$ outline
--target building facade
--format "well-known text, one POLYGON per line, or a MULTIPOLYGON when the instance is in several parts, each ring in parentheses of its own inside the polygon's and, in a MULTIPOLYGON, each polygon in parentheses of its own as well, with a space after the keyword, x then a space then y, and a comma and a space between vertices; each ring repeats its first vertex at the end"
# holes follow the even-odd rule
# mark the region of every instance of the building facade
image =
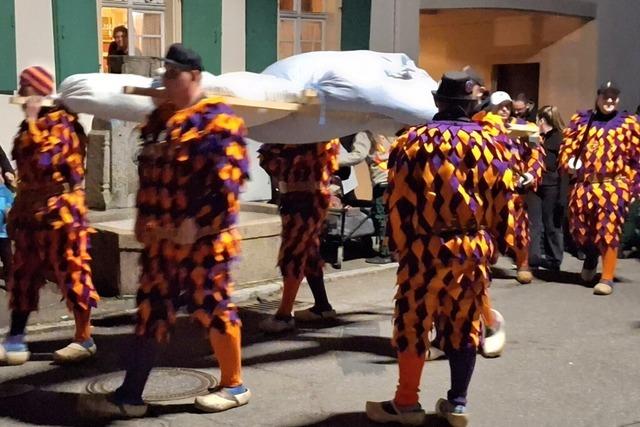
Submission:
MULTIPOLYGON (((280 58, 305 51, 366 49, 406 53, 437 79, 444 70, 472 65, 480 70, 493 87, 527 91, 539 104, 556 103, 567 117, 573 110, 591 106, 598 82, 611 79, 617 82, 623 91, 623 107, 634 110, 640 101, 640 59, 636 46, 640 36, 640 2, 636 0, 382 0, 0 0, 0 143, 6 151, 22 114, 18 108, 8 105, 7 98, 16 88, 18 71, 30 65, 42 65, 54 71, 58 83, 72 73, 108 72, 105 58, 114 28, 123 24, 129 31, 130 55, 160 56, 171 43, 180 41, 200 52, 207 70, 216 73, 248 70, 258 72, 280 58), (528 82, 524 89, 519 89, 522 81, 528 82)), ((91 128, 91 118, 84 117, 82 123, 91 128)))
MULTIPOLYGON (((57 84, 73 73, 108 72, 107 53, 116 27, 125 26, 128 30, 130 59, 162 56, 168 46, 175 42, 182 42, 202 54, 205 69, 216 74, 244 70, 259 72, 280 58, 302 52, 316 50, 369 49, 371 0, 348 0, 344 5, 342 0, 0 0, 0 116, 0 144, 8 152, 17 125, 22 117, 21 109, 8 104, 8 99, 17 88, 17 76, 22 69, 30 65, 41 65, 54 72, 57 84)), ((80 116, 85 128, 92 129, 92 117, 80 116)))

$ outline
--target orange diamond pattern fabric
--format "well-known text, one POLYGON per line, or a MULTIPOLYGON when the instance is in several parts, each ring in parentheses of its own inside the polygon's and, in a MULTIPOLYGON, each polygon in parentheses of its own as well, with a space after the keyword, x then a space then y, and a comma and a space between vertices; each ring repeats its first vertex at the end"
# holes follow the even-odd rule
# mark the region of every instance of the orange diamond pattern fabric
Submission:
POLYGON ((630 200, 640 194, 640 126, 637 116, 622 112, 617 113, 615 117, 607 121, 594 120, 588 127, 592 111, 575 114, 564 133, 564 140, 561 148, 559 164, 568 173, 571 158, 579 158, 583 165, 574 176, 574 184, 570 192, 569 207, 569 223, 571 235, 579 246, 595 245, 603 255, 608 248, 617 249, 620 244, 620 238, 623 224, 628 212, 630 200))
POLYGON ((56 282, 70 310, 76 309, 87 310, 96 306, 99 298, 92 281, 89 251, 89 234, 93 231, 89 228, 83 183, 85 172, 84 165, 87 139, 75 115, 56 107, 42 115, 37 121, 23 122, 14 143, 12 154, 16 162, 19 182, 15 202, 8 216, 8 232, 15 244, 12 274, 9 281, 11 295, 10 308, 27 313, 38 309, 39 291, 47 279, 56 282))
POLYGON ((490 281, 490 264, 496 260, 500 250, 513 245, 514 235, 511 201, 514 178, 510 157, 500 123, 493 127, 490 123, 464 122, 435 122, 428 125, 411 129, 396 141, 390 153, 387 204, 389 214, 390 244, 399 257, 393 342, 398 351, 424 355, 429 345, 428 336, 434 321, 438 330, 440 348, 446 351, 478 347, 479 342, 480 316, 491 319, 488 289, 490 281))
POLYGON ((338 168, 339 139, 328 142, 300 145, 264 144, 260 149, 260 165, 277 182, 281 192, 280 199, 280 214, 282 221, 281 243, 278 261, 278 265, 284 278, 301 280, 305 277, 317 277, 324 263, 320 254, 320 238, 329 205, 330 194, 329 183, 331 176, 338 168))
POLYGON ((139 160, 140 186, 137 197, 136 237, 145 246, 140 260, 142 269, 137 297, 138 311, 137 335, 155 336, 158 341, 166 341, 178 307, 186 306, 189 312, 207 328, 212 328, 224 334, 229 324, 240 325, 236 307, 231 301, 233 282, 230 271, 232 264, 240 254, 240 235, 236 228, 239 211, 239 195, 242 185, 248 177, 248 156, 244 139, 245 129, 243 120, 217 98, 203 100, 191 107, 174 113, 166 122, 166 129, 161 132, 157 125, 165 123, 155 111, 142 133, 145 141, 139 160), (185 241, 175 238, 187 233, 194 239, 185 241))

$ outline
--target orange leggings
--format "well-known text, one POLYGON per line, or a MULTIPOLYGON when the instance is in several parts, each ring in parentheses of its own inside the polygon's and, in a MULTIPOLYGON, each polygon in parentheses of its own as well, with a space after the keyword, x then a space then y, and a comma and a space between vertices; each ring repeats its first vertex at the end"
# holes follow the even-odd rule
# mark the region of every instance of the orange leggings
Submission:
POLYGON ((419 400, 419 387, 422 373, 425 362, 425 357, 412 351, 398 353, 399 380, 394 401, 398 406, 411 406, 417 404, 419 400))
POLYGON ((74 342, 83 342, 87 340, 91 337, 90 309, 84 310, 76 308, 74 311, 75 325, 75 333, 74 342))
POLYGON ((602 256, 603 263, 601 279, 603 281, 608 281, 613 282, 618 258, 618 248, 607 248, 606 252, 602 256))
POLYGON ((234 387, 242 384, 241 363, 241 328, 239 324, 228 322, 224 335, 214 328, 210 329, 209 337, 212 349, 218 361, 220 367, 221 373, 220 385, 224 387, 234 387))

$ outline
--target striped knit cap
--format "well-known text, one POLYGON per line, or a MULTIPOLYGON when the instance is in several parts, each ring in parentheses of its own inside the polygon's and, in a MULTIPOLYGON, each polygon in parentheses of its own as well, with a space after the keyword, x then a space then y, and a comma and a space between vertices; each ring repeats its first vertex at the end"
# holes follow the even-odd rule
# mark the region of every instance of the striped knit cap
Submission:
POLYGON ((44 68, 39 66, 31 66, 22 71, 19 78, 21 89, 30 86, 41 96, 46 96, 52 94, 53 90, 53 77, 51 73, 44 68))

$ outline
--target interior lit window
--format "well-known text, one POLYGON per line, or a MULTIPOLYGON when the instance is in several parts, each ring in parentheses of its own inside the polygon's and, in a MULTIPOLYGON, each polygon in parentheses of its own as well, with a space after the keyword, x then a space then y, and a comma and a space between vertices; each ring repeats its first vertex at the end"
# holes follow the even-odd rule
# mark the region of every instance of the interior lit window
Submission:
POLYGON ((109 68, 108 62, 109 48, 114 41, 114 29, 122 26, 128 29, 129 25, 128 14, 128 8, 105 7, 101 7, 101 24, 102 52, 102 69, 106 72, 109 68))
POLYGON ((162 56, 162 40, 163 36, 162 25, 162 13, 154 12, 148 12, 132 11, 134 32, 133 35, 135 42, 136 51, 143 56, 153 56, 158 57, 162 56))
POLYGON ((295 0, 279 0, 279 7, 280 11, 291 11, 291 12, 295 11, 295 0))
POLYGON ((296 54, 313 51, 323 50, 327 49, 327 33, 334 22, 338 12, 338 6, 336 0, 279 0, 279 7, 278 57, 281 59, 296 54))
POLYGON ((164 22, 165 0, 102 0, 100 9, 101 17, 101 24, 102 70, 108 72, 122 72, 123 64, 128 56, 157 57, 162 56, 165 46, 165 35, 164 22), (121 31, 113 32, 119 27, 125 29, 127 33, 126 42, 117 44, 114 36, 121 31))

